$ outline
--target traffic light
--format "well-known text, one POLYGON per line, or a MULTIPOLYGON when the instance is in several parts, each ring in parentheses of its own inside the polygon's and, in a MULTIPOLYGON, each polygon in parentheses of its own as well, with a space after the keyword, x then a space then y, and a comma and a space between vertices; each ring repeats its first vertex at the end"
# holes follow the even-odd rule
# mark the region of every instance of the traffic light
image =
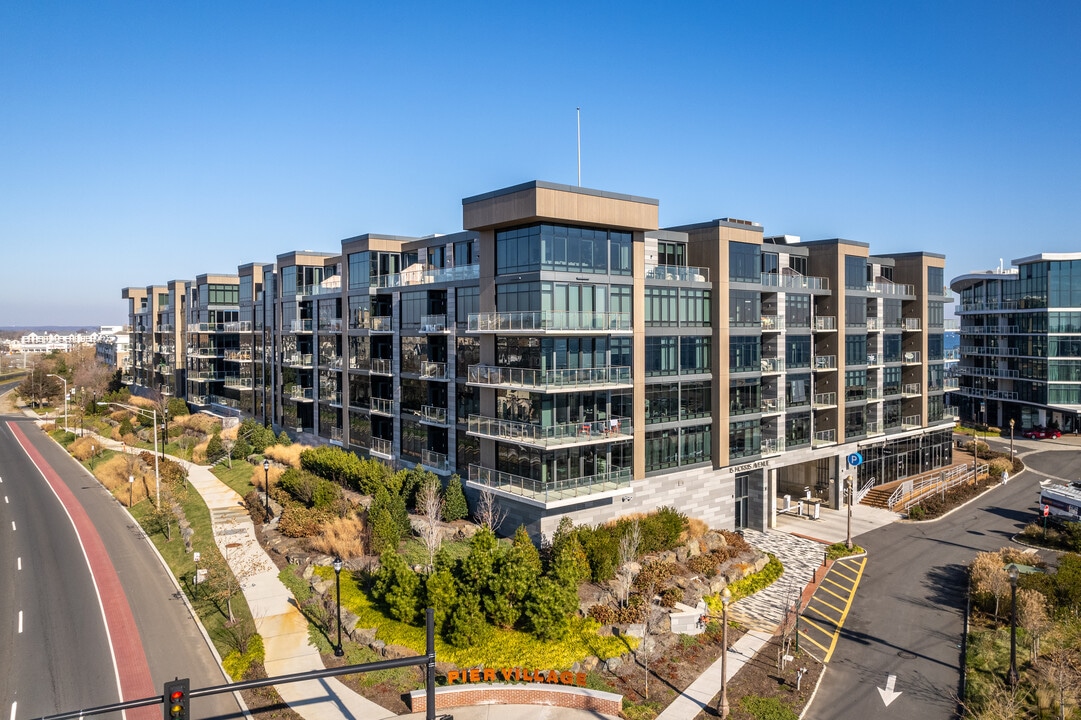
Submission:
POLYGON ((190 683, 189 679, 185 678, 165 682, 163 695, 164 713, 164 720, 189 720, 189 699, 190 683))

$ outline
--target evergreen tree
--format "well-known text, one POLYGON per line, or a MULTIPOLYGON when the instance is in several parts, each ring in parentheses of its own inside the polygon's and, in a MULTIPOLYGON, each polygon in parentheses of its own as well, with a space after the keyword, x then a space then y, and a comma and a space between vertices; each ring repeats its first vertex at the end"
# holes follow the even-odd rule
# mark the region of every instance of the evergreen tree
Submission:
POLYGON ((578 601, 575 587, 556 578, 544 577, 536 582, 532 592, 525 602, 525 614, 529 621, 532 633, 540 640, 561 640, 569 630, 571 614, 577 609, 578 601))
POLYGON ((446 640, 452 645, 459 648, 464 648, 481 642, 487 634, 489 629, 477 595, 472 593, 463 593, 459 598, 458 604, 454 612, 448 617, 447 622, 446 640))
POLYGON ((380 557, 381 567, 377 574, 376 583, 377 591, 392 617, 409 625, 415 621, 418 609, 418 592, 420 584, 418 576, 395 551, 386 551, 380 557))
POLYGON ((292 442, 289 436, 284 429, 278 435, 276 444, 281 445, 286 447, 291 446, 292 442))
POLYGON ((491 593, 485 597, 485 610, 495 625, 505 628, 513 628, 523 613, 525 601, 541 574, 542 567, 539 552, 523 527, 519 527, 515 535, 511 548, 496 558, 493 568, 491 582, 491 593))
POLYGON ((215 462, 221 458, 225 451, 222 440, 219 433, 215 432, 209 441, 206 450, 207 461, 211 463, 215 462))
POLYGON ((448 618, 453 614, 458 603, 458 597, 462 594, 458 585, 449 569, 443 567, 432 572, 426 577, 425 584, 426 605, 433 608, 435 631, 441 635, 446 631, 448 618))
POLYGON ((396 552, 401 539, 401 534, 389 510, 385 507, 376 510, 374 514, 369 510, 369 520, 371 524, 371 534, 370 543, 372 552, 379 554, 387 552, 396 552))
POLYGON ((444 492, 444 499, 443 520, 446 522, 452 522, 467 517, 469 513, 469 510, 462 486, 460 477, 455 473, 449 481, 444 492))

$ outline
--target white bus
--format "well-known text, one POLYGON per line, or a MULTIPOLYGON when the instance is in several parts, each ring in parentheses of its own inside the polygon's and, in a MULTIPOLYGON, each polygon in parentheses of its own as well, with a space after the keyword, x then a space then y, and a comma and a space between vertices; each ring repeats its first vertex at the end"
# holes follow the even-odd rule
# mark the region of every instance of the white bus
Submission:
POLYGON ((1041 507, 1040 512, 1042 516, 1046 507, 1048 516, 1067 521, 1081 521, 1081 483, 1076 482, 1069 485, 1058 484, 1045 486, 1041 491, 1040 498, 1041 507))

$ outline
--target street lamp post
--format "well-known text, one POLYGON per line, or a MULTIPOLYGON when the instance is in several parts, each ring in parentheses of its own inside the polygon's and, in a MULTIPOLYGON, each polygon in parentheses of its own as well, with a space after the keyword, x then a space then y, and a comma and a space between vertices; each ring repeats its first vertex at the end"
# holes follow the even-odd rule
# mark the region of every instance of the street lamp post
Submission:
POLYGON ((161 450, 162 458, 164 455, 164 450, 167 444, 167 435, 168 413, 168 406, 166 405, 163 409, 162 440, 161 438, 161 450))
POLYGON ((846 543, 846 548, 851 551, 853 547, 852 538, 852 515, 853 511, 852 507, 854 491, 854 477, 850 475, 848 478, 848 486, 847 490, 848 498, 847 528, 846 543))
POLYGON ((268 523, 271 518, 269 500, 269 476, 268 476, 270 464, 268 459, 264 459, 263 465, 264 473, 264 485, 265 507, 265 516, 268 523))
POLYGON ((131 405, 117 402, 99 402, 98 405, 104 406, 111 405, 115 405, 145 416, 150 412, 152 419, 152 435, 154 439, 155 491, 155 505, 160 508, 160 476, 158 452, 159 448, 158 444, 157 421, 157 413, 156 408, 146 409, 131 405))
POLYGON ((1016 663, 1016 625, 1017 621, 1016 600, 1017 590, 1018 568, 1015 563, 1011 563, 1008 569, 1011 587, 1011 620, 1010 643, 1010 665, 1007 678, 1009 684, 1011 688, 1016 688, 1019 678, 1016 663))
POLYGON ((56 374, 49 374, 46 376, 58 378, 64 383, 64 420, 65 418, 64 427, 67 431, 68 423, 68 393, 67 386, 68 388, 67 380, 61 376, 56 374))
POLYGON ((129 508, 133 507, 133 492, 134 480, 135 480, 133 475, 129 475, 129 508))
POLYGON ((728 605, 731 600, 731 591, 726 587, 723 591, 721 596, 722 604, 722 643, 721 666, 721 689, 719 703, 719 711, 722 719, 728 718, 730 711, 727 695, 727 618, 727 613, 728 605))
POLYGON ((94 463, 96 452, 96 445, 92 443, 91 446, 91 450, 90 463, 92 472, 94 468, 94 463))
POLYGON ((1014 434, 1015 420, 1011 418, 1009 422, 1010 430, 1010 450, 1011 464, 1013 463, 1014 457, 1014 434))
POLYGON ((334 655, 341 658, 344 654, 342 643, 341 631, 342 627, 341 616, 340 591, 340 573, 344 564, 339 556, 334 558, 332 565, 336 575, 336 595, 337 617, 337 644, 334 655))

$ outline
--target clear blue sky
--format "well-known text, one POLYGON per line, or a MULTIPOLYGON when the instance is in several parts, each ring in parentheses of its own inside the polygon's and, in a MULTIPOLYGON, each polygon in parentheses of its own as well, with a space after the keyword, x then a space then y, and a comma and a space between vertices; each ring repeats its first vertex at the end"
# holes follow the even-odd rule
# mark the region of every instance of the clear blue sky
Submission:
POLYGON ((366 232, 417 235, 461 230, 461 198, 533 179, 576 183, 575 107, 582 107, 582 185, 660 199, 661 226, 733 216, 762 222, 767 233, 860 239, 877 252, 928 250, 947 253, 947 277, 1037 252, 1080 250, 1076 215, 1081 194, 1080 2, 887 2, 518 3, 26 2, 0 1, 0 238, 6 273, 0 288, 0 325, 94 325, 127 321, 120 289, 226 271, 294 249, 338 251, 340 239, 366 232))

